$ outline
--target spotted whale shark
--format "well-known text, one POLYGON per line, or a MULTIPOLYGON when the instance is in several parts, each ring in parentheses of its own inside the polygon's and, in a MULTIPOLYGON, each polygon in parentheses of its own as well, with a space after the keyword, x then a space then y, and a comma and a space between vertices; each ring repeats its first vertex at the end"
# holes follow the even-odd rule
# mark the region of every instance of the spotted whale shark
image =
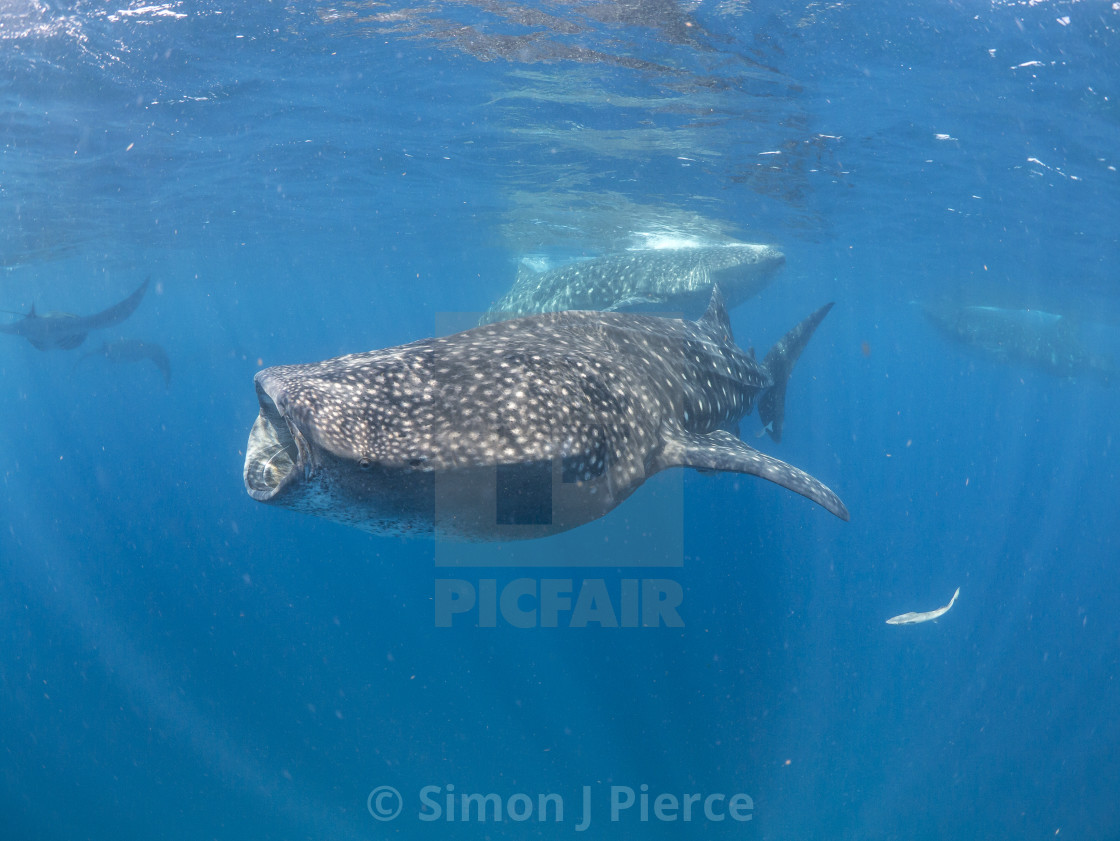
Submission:
POLYGON ((1035 309, 1009 309, 993 306, 962 306, 943 301, 921 303, 923 312, 945 335, 1003 362, 1019 361, 1051 375, 1070 378, 1089 373, 1109 381, 1116 373, 1115 361, 1105 355, 1091 352, 1082 342, 1080 329, 1076 320, 1066 316, 1035 309))
POLYGON ((849 512, 835 493, 806 472, 754 449, 738 438, 739 421, 757 405, 764 427, 776 441, 782 436, 786 387, 793 365, 832 304, 822 307, 791 330, 760 361, 736 346, 719 287, 699 322, 642 315, 581 311, 541 314, 474 328, 454 335, 314 363, 269 367, 254 376, 259 412, 248 438, 243 477, 248 494, 255 500, 316 515, 379 534, 431 534, 451 540, 486 541, 542 537, 575 528, 609 513, 655 473, 674 466, 755 475, 802 494, 846 521, 849 512))
POLYGON ((149 285, 150 277, 124 300, 100 312, 87 316, 78 316, 71 313, 54 311, 41 315, 37 314, 33 304, 30 312, 20 320, 7 324, 0 324, 0 332, 24 337, 38 350, 58 349, 70 350, 82 345, 90 331, 114 326, 124 321, 137 309, 149 285))
POLYGON ((772 246, 748 243, 733 243, 720 245, 639 250, 580 261, 538 273, 522 265, 513 287, 489 309, 479 322, 484 324, 523 315, 569 310, 680 313, 694 316, 702 312, 716 283, 721 287, 728 307, 732 308, 759 293, 769 285, 786 260, 783 253, 772 246))

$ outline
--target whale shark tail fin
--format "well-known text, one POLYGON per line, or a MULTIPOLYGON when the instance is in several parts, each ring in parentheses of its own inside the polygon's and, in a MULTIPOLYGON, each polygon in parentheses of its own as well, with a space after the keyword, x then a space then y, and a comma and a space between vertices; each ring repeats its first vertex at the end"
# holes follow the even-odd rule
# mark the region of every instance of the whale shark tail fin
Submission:
POLYGON ((793 328, 769 350, 763 363, 774 383, 759 400, 759 414, 765 430, 775 442, 780 442, 784 420, 785 397, 788 380, 793 368, 807 343, 820 323, 834 305, 830 303, 820 308, 793 328))

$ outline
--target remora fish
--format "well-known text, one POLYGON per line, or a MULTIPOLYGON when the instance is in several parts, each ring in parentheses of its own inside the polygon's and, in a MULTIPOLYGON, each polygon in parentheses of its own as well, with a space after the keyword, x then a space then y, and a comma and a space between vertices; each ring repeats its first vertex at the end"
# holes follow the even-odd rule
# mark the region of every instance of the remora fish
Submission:
POLYGON ((766 289, 785 260, 783 253, 772 246, 744 243, 734 244, 641 250, 581 261, 542 272, 535 272, 522 265, 513 287, 488 310, 479 323, 484 324, 523 315, 571 310, 680 312, 693 315, 700 313, 710 297, 713 286, 719 284, 730 309, 766 289))
POLYGON ((169 359, 166 352, 160 345, 131 339, 122 339, 111 342, 103 343, 99 349, 85 353, 80 359, 84 360, 96 356, 102 356, 113 363, 130 363, 144 361, 151 361, 159 370, 165 379, 165 385, 169 385, 171 377, 171 371, 169 359))
POLYGON ((778 341, 761 364, 734 344, 719 288, 699 322, 616 313, 572 312, 543 314, 475 328, 455 335, 309 364, 267 368, 254 376, 260 411, 249 437, 243 475, 247 492, 256 500, 313 514, 380 534, 435 534, 444 538, 479 541, 525 539, 559 533, 605 516, 657 471, 676 466, 757 475, 806 496, 846 521, 849 514, 837 495, 811 476, 738 440, 738 421, 758 403, 760 415, 774 439, 781 437, 787 377, 804 346, 832 304, 821 308, 778 341))
POLYGON ((129 317, 139 305, 148 287, 149 277, 128 297, 112 307, 90 316, 79 316, 69 313, 52 311, 41 316, 36 314, 34 304, 30 312, 19 321, 0 325, 0 332, 24 337, 38 350, 59 349, 71 350, 82 344, 90 331, 115 326, 129 317))
POLYGON ((1024 309, 1018 310, 989 306, 960 306, 942 302, 922 305, 923 311, 944 333, 961 342, 975 347, 1004 362, 1016 360, 1029 364, 1049 374, 1065 377, 1073 377, 1085 373, 1094 373, 1107 379, 1116 372, 1114 361, 1103 355, 1090 353, 1083 345, 1076 321, 1065 316, 1038 310, 1024 309))
POLYGON ((951 609, 956 600, 959 595, 959 588, 957 588, 950 601, 946 606, 934 610, 923 612, 908 612, 891 618, 886 620, 886 624, 901 625, 922 623, 936 619, 943 615, 951 609))

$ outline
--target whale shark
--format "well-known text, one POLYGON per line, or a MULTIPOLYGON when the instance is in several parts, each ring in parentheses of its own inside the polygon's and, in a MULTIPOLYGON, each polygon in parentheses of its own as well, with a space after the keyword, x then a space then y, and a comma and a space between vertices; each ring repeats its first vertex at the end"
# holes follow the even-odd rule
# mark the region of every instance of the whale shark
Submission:
POLYGON ((71 350, 81 345, 92 330, 103 329, 114 326, 124 321, 137 309, 149 286, 149 277, 132 293, 122 301, 98 313, 87 316, 78 316, 71 313, 54 311, 38 315, 33 304, 29 313, 20 320, 6 324, 0 324, 0 332, 24 337, 38 350, 58 349, 71 350))
POLYGON ((576 262, 558 268, 537 272, 522 264, 513 287, 484 314, 479 323, 485 324, 522 315, 569 310, 585 310, 698 314, 702 312, 716 283, 721 287, 728 307, 732 308, 760 292, 770 284, 785 261, 783 253, 772 246, 747 243, 733 243, 720 245, 638 250, 576 262))
POLYGON ((1083 344, 1078 323, 1069 317, 1035 309, 1008 309, 992 306, 962 306, 942 301, 921 304, 923 312, 944 334, 1003 362, 1020 361, 1055 376, 1074 377, 1088 373, 1108 380, 1117 371, 1114 362, 1105 355, 1092 353, 1083 344))
POLYGON ((165 381, 165 385, 169 386, 171 377, 171 370, 169 358, 165 350, 158 344, 131 339, 121 339, 103 343, 99 349, 84 353, 79 361, 101 356, 113 363, 132 363, 144 361, 150 361, 155 365, 162 375, 165 381))
POLYGON ((447 540, 482 541, 532 539, 572 529, 608 514, 656 472, 677 466, 758 476, 805 496, 846 521, 849 513, 835 493, 806 472, 752 448, 738 438, 739 421, 757 405, 765 428, 775 440, 781 439, 788 377, 806 344, 832 305, 823 306, 787 333, 760 362, 735 344, 722 295, 716 286, 707 311, 697 322, 643 315, 581 311, 540 314, 478 327, 454 335, 307 364, 283 365, 259 370, 254 379, 259 412, 249 435, 243 473, 246 491, 255 500, 312 514, 378 534, 435 536, 447 540))

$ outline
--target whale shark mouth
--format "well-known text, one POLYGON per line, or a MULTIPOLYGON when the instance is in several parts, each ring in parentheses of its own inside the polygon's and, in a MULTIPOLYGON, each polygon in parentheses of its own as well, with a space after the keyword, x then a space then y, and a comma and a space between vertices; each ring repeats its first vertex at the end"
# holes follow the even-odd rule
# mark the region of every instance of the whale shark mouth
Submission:
POLYGON ((260 413, 251 430, 247 446, 244 470, 244 481, 247 491, 252 498, 264 502, 272 501, 306 475, 310 462, 308 445, 298 428, 280 412, 271 396, 258 386, 260 413))

